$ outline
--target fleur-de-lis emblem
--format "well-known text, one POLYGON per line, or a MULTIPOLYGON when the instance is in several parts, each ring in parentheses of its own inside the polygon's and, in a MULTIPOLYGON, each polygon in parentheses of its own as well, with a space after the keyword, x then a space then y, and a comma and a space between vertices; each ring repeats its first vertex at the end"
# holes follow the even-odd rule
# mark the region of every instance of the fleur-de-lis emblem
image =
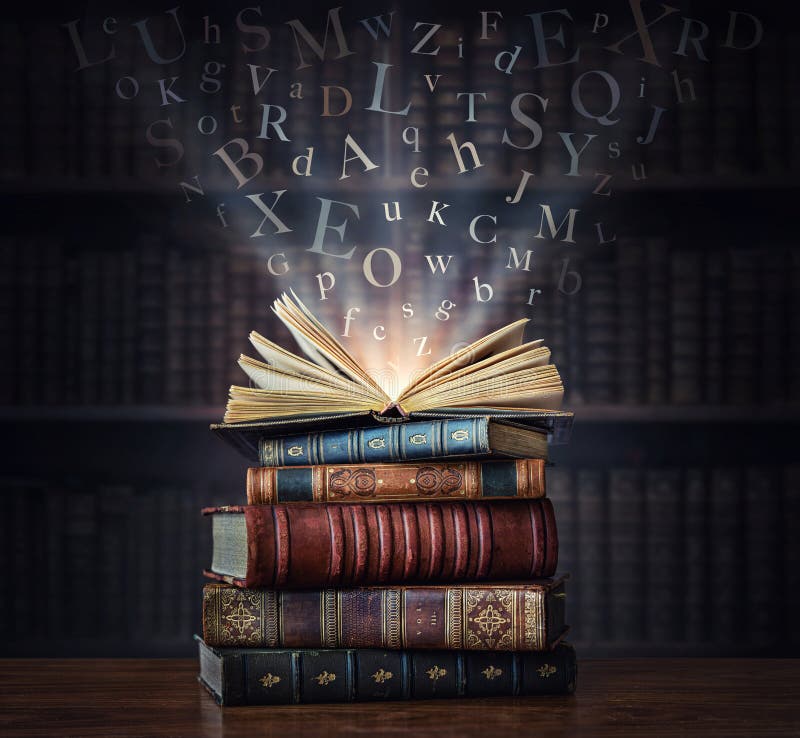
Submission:
POLYGON ((490 665, 481 672, 487 680, 494 680, 502 675, 502 669, 497 668, 492 665, 490 665))
POLYGON ((446 676, 447 670, 438 666, 439 665, 434 665, 432 668, 427 670, 426 672, 431 680, 436 681, 440 678, 446 676))
POLYGON ((381 438, 373 438, 368 441, 367 445, 371 448, 376 449, 385 448, 386 444, 385 439, 381 438))
POLYGON ((330 673, 326 671, 323 671, 314 678, 320 686, 325 686, 336 680, 336 673, 330 673))
POLYGON ((377 683, 383 683, 393 678, 393 673, 390 671, 386 671, 382 668, 375 673, 371 676, 373 680, 377 683))
POLYGON ((270 688, 281 681, 281 677, 279 676, 268 673, 259 679, 259 682, 266 688, 270 688))
POLYGON ((457 441, 464 441, 469 439, 469 431, 463 429, 457 430, 452 432, 450 436, 451 439, 457 441))
POLYGON ((555 666, 548 664, 544 664, 536 670, 539 676, 543 678, 547 678, 556 672, 557 670, 555 666))
POLYGON ((422 445, 427 443, 427 434, 417 433, 409 436, 408 441, 413 445, 422 445))
POLYGON ((303 447, 298 445, 290 447, 287 451, 289 456, 296 457, 302 455, 303 451, 303 447))

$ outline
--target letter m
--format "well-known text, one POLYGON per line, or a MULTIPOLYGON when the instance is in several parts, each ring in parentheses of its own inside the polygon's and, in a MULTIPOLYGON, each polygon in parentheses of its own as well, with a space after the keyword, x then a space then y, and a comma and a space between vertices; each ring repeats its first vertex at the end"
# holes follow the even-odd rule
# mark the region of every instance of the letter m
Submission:
POLYGON ((337 59, 353 54, 348 47, 339 16, 340 7, 329 9, 322 44, 319 43, 300 20, 296 19, 285 22, 291 27, 297 48, 300 63, 297 69, 304 69, 311 65, 304 60, 300 43, 301 38, 306 44, 321 61, 325 57, 329 29, 332 25, 339 51, 337 59))
POLYGON ((509 246, 509 259, 506 268, 511 269, 513 268, 518 269, 522 268, 525 271, 530 271, 530 260, 533 253, 531 250, 526 250, 523 258, 517 254, 516 250, 513 246, 509 246))
POLYGON ((535 237, 541 239, 547 238, 543 233, 544 226, 546 219, 550 232, 550 239, 557 240, 558 233, 567 222, 565 237, 561 241, 567 243, 575 243, 573 236, 573 232, 575 217, 580 209, 570 209, 562 220, 560 224, 556 227, 550 206, 546 204, 540 204, 542 211, 542 216, 540 222, 540 228, 535 237))

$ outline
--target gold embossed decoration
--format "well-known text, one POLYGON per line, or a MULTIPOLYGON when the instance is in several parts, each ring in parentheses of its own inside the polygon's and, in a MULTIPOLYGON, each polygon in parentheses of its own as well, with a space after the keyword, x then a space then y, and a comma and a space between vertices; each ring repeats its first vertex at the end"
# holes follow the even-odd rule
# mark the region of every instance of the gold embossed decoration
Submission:
POLYGON ((381 438, 373 438, 368 441, 367 445, 373 449, 380 449, 386 447, 385 439, 381 438))
POLYGON ((548 664, 544 664, 536 670, 539 676, 543 678, 547 678, 556 673, 557 670, 555 666, 548 664))
POLYGON ((321 591, 322 631, 321 635, 324 646, 330 648, 337 648, 339 639, 338 595, 335 589, 326 589, 321 591))
POLYGON ((496 609, 491 604, 481 611, 479 615, 469 619, 473 622, 478 624, 480 628, 487 636, 491 636, 509 621, 503 616, 500 611, 496 609))
POLYGON ((449 495, 464 489, 464 479, 462 473, 457 469, 450 467, 442 469, 430 466, 423 466, 419 470, 415 479, 410 481, 415 484, 419 493, 426 496, 449 495))
POLYGON ((314 677, 318 684, 322 686, 326 686, 332 682, 336 680, 336 674, 324 671, 314 677))
POLYGON ((417 433, 409 436, 408 441, 413 445, 422 445, 427 443, 427 434, 417 433))
POLYGON ((259 682, 266 688, 270 688, 281 681, 281 677, 279 676, 268 673, 259 679, 259 682))
POLYGON ((231 613, 225 616, 224 619, 233 627, 237 629, 240 635, 244 635, 248 628, 257 618, 245 608, 243 603, 240 602, 237 608, 231 613))
POLYGON ((501 676, 503 672, 502 669, 494 667, 493 665, 489 665, 488 667, 481 672, 487 680, 493 680, 501 676))
POLYGON ((220 588, 214 587, 204 591, 207 603, 204 607, 204 615, 208 632, 212 634, 216 646, 249 646, 272 647, 278 645, 279 617, 276 592, 267 590, 242 590, 231 587, 220 588))
POLYGON ((469 440, 469 431, 462 429, 454 431, 450 434, 450 439, 457 441, 462 441, 469 440))
POLYGON ((466 647, 470 649, 499 650, 513 650, 515 625, 514 608, 514 591, 502 589, 487 590, 483 589, 475 590, 467 588, 465 592, 466 596, 466 647))
POLYGON ((361 498, 370 498, 375 496, 377 483, 375 471, 365 466, 353 469, 331 469, 329 473, 328 486, 330 499, 339 499, 353 496, 361 498))
POLYGON ((387 671, 382 668, 375 673, 371 675, 372 679, 377 683, 383 683, 393 678, 393 674, 391 671, 387 671))
POLYGON ((435 665, 426 671, 429 677, 432 681, 436 681, 440 678, 446 676, 447 670, 438 666, 439 665, 435 665))
POLYGON ((302 455, 303 451, 302 446, 291 446, 287 452, 289 456, 296 457, 302 455))
POLYGON ((402 595, 400 590, 392 589, 383 590, 383 605, 382 609, 385 614, 384 635, 385 640, 384 645, 389 648, 401 648, 403 644, 402 625, 402 595))
POLYGON ((541 592, 526 591, 524 595, 524 640, 526 648, 530 650, 542 650, 545 648, 546 636, 544 605, 543 597, 541 592))

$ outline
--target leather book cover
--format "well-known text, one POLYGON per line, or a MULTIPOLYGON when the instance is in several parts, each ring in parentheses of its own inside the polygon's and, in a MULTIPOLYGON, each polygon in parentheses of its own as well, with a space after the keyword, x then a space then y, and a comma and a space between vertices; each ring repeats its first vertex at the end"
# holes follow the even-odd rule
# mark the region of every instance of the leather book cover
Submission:
POLYGON ((567 444, 570 438, 574 414, 568 411, 534 410, 502 408, 470 407, 466 408, 441 408, 436 410, 412 412, 407 418, 382 415, 373 411, 359 412, 332 412, 325 415, 288 416, 261 421, 211 424, 209 429, 253 463, 262 463, 260 446, 263 439, 327 431, 341 432, 348 430, 385 427, 426 420, 427 421, 455 420, 473 418, 486 418, 504 423, 537 429, 546 433, 550 444, 567 444))
POLYGON ((382 463, 452 456, 463 456, 492 453, 489 440, 489 419, 484 416, 463 419, 422 421, 377 426, 372 428, 332 430, 273 438, 261 437, 259 444, 260 465, 265 466, 286 466, 332 464, 382 463))
POLYGON ((211 694, 217 703, 223 706, 402 700, 467 697, 520 696, 573 693, 576 687, 577 665, 574 648, 566 643, 559 644, 554 650, 543 652, 474 652, 458 650, 305 649, 301 650, 273 649, 213 649, 197 637, 200 658, 200 682, 211 694))
POLYGON ((247 504, 272 504, 281 502, 362 502, 443 498, 516 497, 537 498, 545 495, 544 461, 540 459, 520 459, 507 461, 485 462, 350 465, 326 465, 283 467, 250 467, 247 473, 247 504))
POLYGON ((405 587, 299 590, 244 589, 212 582, 203 588, 203 640, 212 647, 353 648, 425 648, 510 651, 538 651, 550 649, 566 634, 564 578, 518 583, 504 583, 405 587))
MULTIPOLYGON (((558 538, 552 505, 547 498, 529 499, 362 504, 356 503, 304 503, 207 508, 202 512, 210 516, 243 514, 247 533, 246 574, 234 576, 208 570, 207 575, 244 587, 301 588, 390 584, 520 580, 554 576, 557 563, 558 538)), ((215 540, 215 556, 226 544, 215 540)))

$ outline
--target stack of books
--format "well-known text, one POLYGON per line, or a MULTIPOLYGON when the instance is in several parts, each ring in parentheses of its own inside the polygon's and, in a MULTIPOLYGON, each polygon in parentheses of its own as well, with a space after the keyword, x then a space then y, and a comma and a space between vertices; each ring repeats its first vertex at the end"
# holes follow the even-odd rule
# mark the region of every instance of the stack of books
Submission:
POLYGON ((553 507, 544 490, 548 441, 564 440, 572 415, 555 409, 564 389, 541 341, 522 343, 525 320, 506 326, 426 369, 397 398, 390 398, 297 298, 284 297, 272 306, 313 361, 302 360, 255 333, 250 338, 265 362, 242 357, 239 361, 256 388, 232 387, 225 421, 213 429, 259 464, 247 470, 247 505, 205 509, 213 528, 213 558, 203 596, 203 639, 199 639, 201 681, 221 705, 266 704, 568 693, 575 689, 576 665, 574 648, 565 643, 565 576, 556 576, 558 542, 553 507))

